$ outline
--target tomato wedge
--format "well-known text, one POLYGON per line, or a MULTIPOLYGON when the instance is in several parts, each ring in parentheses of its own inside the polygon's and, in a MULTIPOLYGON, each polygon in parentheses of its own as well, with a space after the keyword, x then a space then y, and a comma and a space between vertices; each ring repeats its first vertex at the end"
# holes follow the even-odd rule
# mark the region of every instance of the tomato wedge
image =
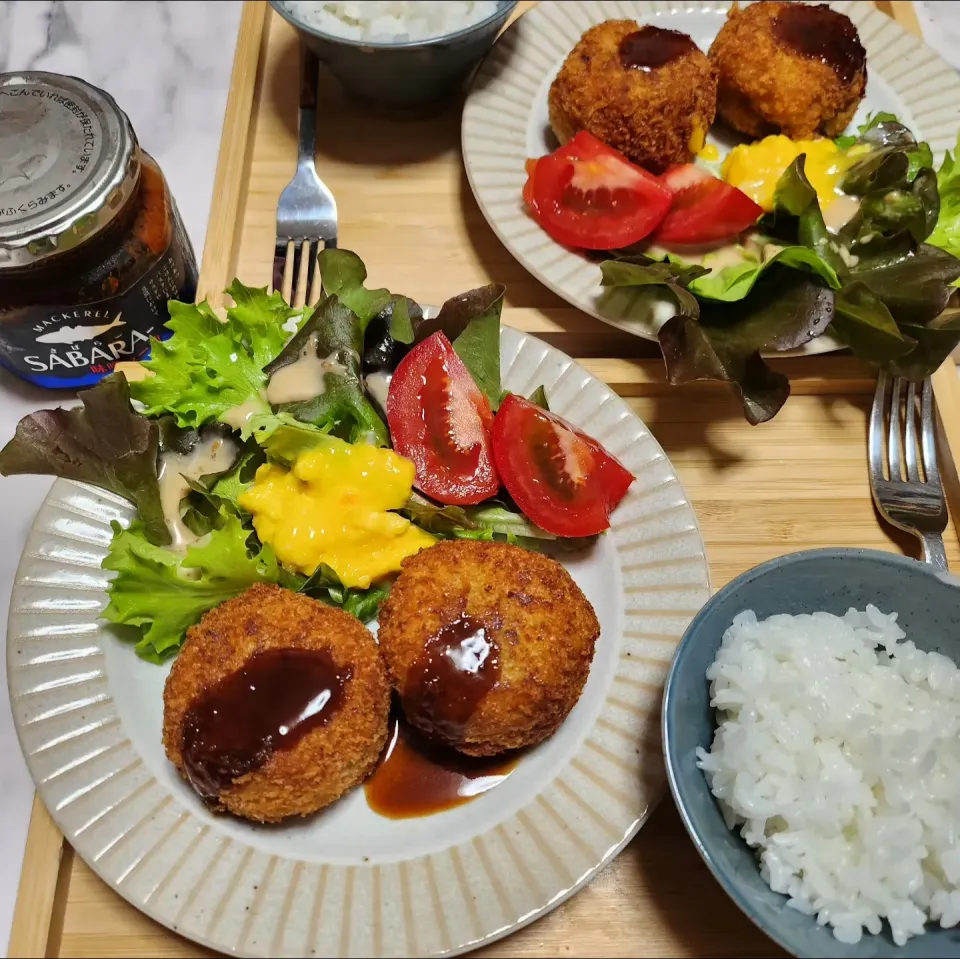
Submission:
POLYGON ((763 212, 762 208, 740 190, 691 163, 670 168, 661 178, 661 182, 671 191, 673 197, 670 209, 655 233, 654 241, 665 246, 689 246, 716 243, 732 239, 757 221, 763 212))
POLYGON ((387 399, 387 417, 394 448, 414 463, 417 489, 445 504, 475 504, 495 494, 500 484, 493 457, 490 433, 493 417, 489 403, 443 332, 437 332, 416 346, 402 359, 393 376, 387 399))
POLYGON ((668 211, 672 194, 656 177, 630 162, 621 154, 588 133, 582 131, 567 144, 548 156, 539 158, 532 169, 527 160, 528 179, 523 191, 525 200, 537 221, 552 238, 568 246, 600 250, 624 247, 643 239, 658 225, 668 211))
POLYGON ((498 471, 510 495, 528 518, 543 529, 558 536, 573 537, 593 535, 609 528, 610 513, 623 498, 634 479, 633 475, 597 442, 557 416, 514 394, 509 394, 502 403, 493 424, 493 449, 498 471))

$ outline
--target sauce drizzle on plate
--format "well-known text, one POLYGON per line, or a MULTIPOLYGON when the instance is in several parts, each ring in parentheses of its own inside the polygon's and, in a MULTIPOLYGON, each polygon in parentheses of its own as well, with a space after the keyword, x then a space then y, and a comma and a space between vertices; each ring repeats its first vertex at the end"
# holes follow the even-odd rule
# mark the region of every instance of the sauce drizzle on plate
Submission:
POLYGON ((184 769, 193 788, 206 802, 215 802, 221 791, 241 776, 262 767, 276 751, 291 747, 310 731, 329 722, 341 706, 345 686, 351 676, 351 668, 339 668, 328 651, 311 649, 285 648, 260 652, 203 694, 192 704, 183 720, 182 747, 184 769))
POLYGON ((395 714, 391 719, 391 727, 387 745, 376 771, 364 786, 367 803, 373 811, 386 818, 397 819, 420 817, 457 807, 495 788, 509 776, 519 761, 521 753, 514 752, 486 758, 475 758, 432 743, 395 714))

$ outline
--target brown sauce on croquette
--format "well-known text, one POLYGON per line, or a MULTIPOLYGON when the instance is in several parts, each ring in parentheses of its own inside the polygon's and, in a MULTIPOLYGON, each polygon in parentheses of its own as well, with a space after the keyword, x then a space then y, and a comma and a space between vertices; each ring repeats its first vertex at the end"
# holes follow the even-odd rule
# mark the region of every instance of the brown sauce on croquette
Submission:
POLYGON ((820 61, 831 68, 842 81, 849 83, 863 70, 867 55, 861 43, 855 26, 850 19, 824 5, 812 6, 800 3, 791 4, 779 12, 774 21, 774 30, 779 39, 802 56, 820 61))
POLYGON ((619 58, 624 69, 637 69, 648 72, 668 64, 698 49, 689 36, 677 31, 650 26, 646 26, 625 36, 621 41, 619 47, 619 58))
POLYGON ((379 815, 393 819, 414 818, 433 814, 462 805, 493 789, 507 778, 519 762, 520 754, 516 752, 485 758, 469 757, 453 749, 432 743, 396 714, 391 719, 391 727, 384 753, 374 774, 364 785, 368 806, 379 815))
POLYGON ((182 747, 184 768, 191 785, 205 801, 215 801, 221 791, 240 777, 263 766, 276 751, 294 746, 308 732, 329 722, 342 704, 344 688, 351 676, 351 668, 338 668, 328 650, 278 648, 256 653, 240 668, 203 693, 189 708, 183 720, 182 747))
POLYGON ((404 711, 413 723, 428 736, 450 744, 459 743, 478 704, 500 678, 500 651, 488 625, 467 615, 461 615, 445 625, 427 641, 408 674, 402 697, 404 711))

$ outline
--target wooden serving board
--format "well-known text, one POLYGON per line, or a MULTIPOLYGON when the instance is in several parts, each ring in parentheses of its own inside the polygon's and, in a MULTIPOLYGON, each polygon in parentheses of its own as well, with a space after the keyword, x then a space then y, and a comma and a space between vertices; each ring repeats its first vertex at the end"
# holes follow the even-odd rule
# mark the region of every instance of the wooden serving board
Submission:
MULTIPOLYGON (((341 214, 340 245, 361 252, 374 285, 397 289, 426 303, 439 303, 455 293, 493 281, 508 285, 504 322, 548 340, 616 388, 650 427, 674 463, 699 516, 716 588, 758 562, 795 550, 831 546, 868 547, 917 555, 916 541, 880 525, 871 503, 866 466, 866 422, 876 379, 869 369, 846 355, 781 361, 793 384, 793 396, 775 420, 757 428, 746 425, 736 399, 716 384, 669 388, 655 346, 612 329, 567 305, 526 273, 500 244, 473 201, 459 156, 459 105, 430 121, 392 122, 352 113, 330 86, 322 95, 316 165, 337 198, 341 214)), ((743 916, 706 871, 668 798, 623 853, 592 884, 547 917, 476 954, 486 956, 768 956, 782 953, 743 916)), ((269 283, 273 251, 276 201, 295 165, 298 52, 294 32, 262 2, 247 2, 239 34, 201 277, 201 293, 215 302, 234 275, 253 285, 269 283)), ((143 916, 105 885, 73 852, 38 801, 32 817, 9 951, 10 956, 200 956, 208 953, 143 916)), ((946 434, 960 443, 960 382, 953 367, 944 367, 935 379, 946 434)), ((917 20, 910 3, 879 3, 879 7, 916 33, 917 20)), ((957 530, 952 521, 945 538, 951 566, 960 564, 957 530)))

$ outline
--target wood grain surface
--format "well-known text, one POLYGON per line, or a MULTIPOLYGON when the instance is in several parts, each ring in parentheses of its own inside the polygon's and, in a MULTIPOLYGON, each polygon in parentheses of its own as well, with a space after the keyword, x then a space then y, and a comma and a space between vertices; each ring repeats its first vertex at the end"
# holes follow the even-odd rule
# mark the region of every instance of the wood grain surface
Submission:
MULTIPOLYGON (((508 285, 504 322, 549 340, 617 389, 657 436, 678 471, 700 519, 715 589, 758 562, 801 548, 860 545, 918 556, 915 540, 880 526, 871 502, 866 471, 866 422, 874 386, 874 374, 854 359, 841 355, 780 362, 793 381, 793 396, 773 422, 752 429, 744 422, 737 400, 716 384, 669 388, 654 345, 625 335, 576 311, 528 276, 499 243, 472 200, 459 157, 459 104, 431 120, 396 122, 356 112, 328 81, 323 87, 317 151, 317 168, 337 197, 341 212, 340 245, 361 252, 373 283, 403 292, 425 303, 439 303, 453 294, 493 280, 508 285)), ((770 956, 783 954, 746 920, 709 875, 667 798, 633 842, 593 883, 546 918, 475 954, 481 956, 770 956)), ((276 200, 294 168, 298 55, 294 32, 261 3, 246 4, 223 137, 201 284, 207 295, 216 295, 235 274, 248 284, 268 283, 273 249, 276 200)), ((66 848, 58 871, 60 837, 41 807, 33 817, 10 954, 90 957, 199 956, 209 954, 144 917, 112 891, 66 848)), ((960 441, 960 385, 952 368, 937 375, 946 429, 960 441)), ((913 31, 917 24, 910 3, 878 4, 913 31)), ((960 563, 957 533, 952 521, 945 540, 951 566, 960 563)))

